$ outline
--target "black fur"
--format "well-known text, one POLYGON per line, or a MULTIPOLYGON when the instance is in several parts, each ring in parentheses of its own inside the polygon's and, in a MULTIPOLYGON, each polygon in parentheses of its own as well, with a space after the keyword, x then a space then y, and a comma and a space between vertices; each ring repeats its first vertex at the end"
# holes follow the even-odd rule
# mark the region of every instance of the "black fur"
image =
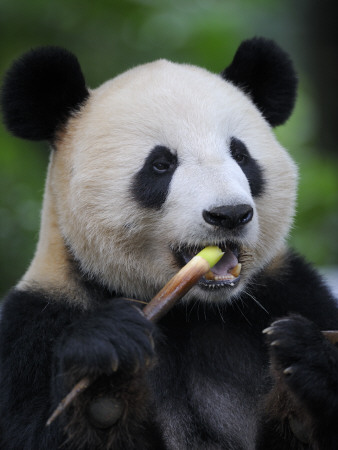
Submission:
POLYGON ((32 140, 52 140, 58 128, 66 122, 72 112, 80 108, 81 104, 85 102, 89 95, 81 69, 75 56, 66 50, 58 47, 40 47, 25 54, 14 63, 5 76, 1 96, 1 102, 4 122, 8 129, 16 136, 32 140))
POLYGON ((0 424, 1 447, 7 450, 26 449, 52 450, 61 447, 65 449, 187 449, 272 450, 335 449, 338 436, 335 423, 338 412, 338 349, 321 336, 320 330, 337 328, 338 319, 337 308, 331 296, 315 272, 297 256, 290 254, 276 274, 259 274, 241 297, 231 305, 196 304, 178 305, 163 318, 155 329, 131 303, 119 298, 96 300, 88 312, 72 306, 65 299, 52 297, 42 293, 12 291, 4 303, 0 333, 1 381, 0 388, 0 424), (95 427, 86 415, 87 405, 99 395, 109 396, 123 404, 124 415, 112 428, 104 430, 95 427), (53 409, 75 380, 85 375, 98 375, 97 380, 64 415, 48 428, 43 425, 53 409), (311 430, 305 436, 312 444, 301 444, 298 429, 311 430), (265 337, 261 331, 272 323, 273 333, 265 337), (150 336, 155 339, 156 366, 148 365, 155 358, 150 336), (286 367, 294 367, 294 372, 288 375, 283 372, 286 367), (270 371, 269 352, 272 358, 272 367, 270 371), (280 344, 271 345, 276 339, 280 344))
POLYGON ((147 157, 142 167, 134 177, 131 188, 132 197, 142 206, 147 208, 160 209, 167 197, 171 180, 178 164, 176 155, 175 155, 167 148, 163 146, 156 146, 147 157))
POLYGON ((289 117, 295 104, 297 84, 297 79, 292 62, 288 55, 276 44, 272 41, 264 38, 254 38, 242 42, 237 51, 231 64, 222 73, 223 78, 237 86, 250 96, 253 102, 262 113, 271 126, 276 126, 284 123, 289 117))
POLYGON ((230 151, 232 156, 236 161, 246 176, 248 180, 252 196, 257 197, 261 196, 264 192, 264 188, 265 182, 263 175, 263 170, 257 161, 253 158, 251 156, 247 148, 244 143, 240 140, 232 136, 230 144, 230 151))
POLYGON ((113 436, 117 443, 116 448, 124 449, 127 441, 129 448, 138 448, 135 443, 142 432, 142 423, 149 396, 145 397, 147 385, 143 375, 154 355, 152 340, 152 326, 135 307, 125 300, 115 298, 95 305, 87 312, 67 304, 63 298, 53 298, 44 293, 12 291, 4 302, 0 336, 1 381, 0 386, 0 414, 1 419, 0 434, 1 449, 56 449, 67 440, 62 430, 67 423, 69 432, 73 437, 73 444, 65 445, 64 449, 73 448, 74 442, 78 442, 78 448, 95 449, 102 442, 108 443, 113 436), (119 446, 120 434, 128 434, 122 425, 113 434, 106 433, 103 438, 99 430, 90 436, 86 430, 90 425, 84 405, 97 395, 113 395, 117 392, 124 405, 124 413, 130 410, 127 430, 134 436, 119 446), (70 417, 66 415, 49 428, 45 427, 46 420, 59 402, 78 380, 87 375, 97 378, 96 382, 70 411, 70 417), (137 390, 134 381, 138 379, 137 390))

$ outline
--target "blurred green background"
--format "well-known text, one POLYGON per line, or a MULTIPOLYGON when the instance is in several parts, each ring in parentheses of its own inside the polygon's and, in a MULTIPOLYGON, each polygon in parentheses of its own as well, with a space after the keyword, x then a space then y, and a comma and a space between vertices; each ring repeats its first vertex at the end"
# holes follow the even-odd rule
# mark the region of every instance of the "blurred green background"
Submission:
MULTIPOLYGON (((337 9, 333 0, 183 0, 57 0, 0 0, 0 83, 6 69, 14 58, 32 47, 49 44, 65 46, 78 56, 89 86, 93 87, 134 65, 162 57, 203 66, 218 73, 229 63, 241 40, 257 35, 273 38, 291 54, 299 74, 300 90, 295 112, 287 124, 275 130, 279 138, 300 166, 300 183, 298 213, 290 243, 318 266, 338 265, 338 154, 335 143, 337 139, 336 110, 338 106, 338 43, 336 27, 337 9)), ((9 135, 0 125, 0 295, 20 279, 33 255, 38 236, 39 218, 48 154, 47 144, 22 141, 9 135)))

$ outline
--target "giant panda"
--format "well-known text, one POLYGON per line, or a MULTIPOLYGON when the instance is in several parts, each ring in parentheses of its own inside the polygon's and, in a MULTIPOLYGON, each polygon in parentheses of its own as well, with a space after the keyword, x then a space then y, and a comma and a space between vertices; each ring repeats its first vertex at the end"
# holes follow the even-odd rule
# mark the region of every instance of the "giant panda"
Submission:
POLYGON ((40 234, 36 252, 28 270, 3 301, 0 330, 0 439, 2 450, 72 449, 263 450, 337 449, 338 443, 338 350, 321 332, 338 327, 338 314, 334 299, 316 272, 285 244, 292 223, 296 202, 297 166, 277 140, 271 128, 283 124, 290 117, 296 98, 297 77, 289 56, 272 41, 258 37, 242 42, 228 68, 216 75, 202 68, 160 60, 133 68, 92 90, 88 88, 76 57, 60 47, 43 47, 32 50, 16 61, 5 76, 1 97, 4 124, 16 137, 48 141, 51 151, 43 203, 40 234), (142 314, 143 307, 200 249, 208 245, 218 245, 225 253, 209 277, 204 277, 155 325, 142 314), (46 427, 46 421, 63 397, 85 376, 93 382, 55 422, 46 427), (242 266, 239 276, 230 273, 239 262, 242 266))

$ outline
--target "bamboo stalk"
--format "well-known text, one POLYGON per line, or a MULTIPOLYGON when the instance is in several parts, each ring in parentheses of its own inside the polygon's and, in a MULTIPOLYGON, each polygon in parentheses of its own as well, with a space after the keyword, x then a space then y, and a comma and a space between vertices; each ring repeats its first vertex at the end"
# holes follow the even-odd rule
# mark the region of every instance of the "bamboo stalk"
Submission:
POLYGON ((64 398, 63 398, 46 423, 46 426, 50 426, 53 421, 74 401, 76 397, 90 386, 91 382, 90 378, 89 377, 85 377, 80 380, 64 398))
MULTIPOLYGON (((162 317, 174 306, 175 302, 186 294, 198 281, 205 274, 220 260, 224 253, 217 246, 208 246, 192 258, 159 292, 143 309, 144 316, 151 321, 156 322, 162 317)), ((77 396, 89 387, 93 380, 87 377, 79 381, 67 395, 63 398, 46 423, 46 426, 50 426, 55 419, 74 401, 77 396)))
POLYGON ((158 321, 161 318, 169 311, 177 300, 185 295, 198 281, 198 280, 210 270, 210 266, 207 260, 197 254, 193 259, 180 270, 159 292, 145 307, 143 310, 145 317, 154 322, 158 321))

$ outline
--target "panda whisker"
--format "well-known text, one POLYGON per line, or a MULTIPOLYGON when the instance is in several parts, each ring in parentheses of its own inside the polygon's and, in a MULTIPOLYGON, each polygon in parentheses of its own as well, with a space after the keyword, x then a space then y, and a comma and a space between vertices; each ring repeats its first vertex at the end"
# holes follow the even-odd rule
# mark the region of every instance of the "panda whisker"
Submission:
POLYGON ((223 316, 220 306, 220 304, 218 303, 216 303, 217 308, 219 315, 219 316, 224 324, 225 323, 226 323, 223 316))
POLYGON ((250 285, 251 287, 255 286, 262 287, 266 287, 266 283, 260 282, 256 281, 258 280, 253 279, 251 280, 250 281, 250 285))
MULTIPOLYGON (((236 302, 233 302, 233 304, 238 310, 243 317, 250 326, 252 326, 252 323, 250 321, 246 316, 242 310, 238 301, 234 301, 236 302)), ((243 306, 243 300, 240 301, 243 306)))
MULTIPOLYGON (((199 300, 196 300, 190 303, 186 303, 186 319, 189 323, 190 320, 190 317, 193 311, 193 310, 199 302, 197 301, 199 300), (190 305, 191 307, 188 312, 188 308, 190 305)), ((198 310, 198 305, 197 308, 198 310)))
POLYGON ((263 310, 266 314, 270 315, 269 311, 251 294, 247 291, 249 290, 244 289, 243 292, 243 294, 247 295, 249 297, 263 310))
POLYGON ((206 311, 207 306, 206 302, 203 302, 203 309, 205 322, 207 320, 207 316, 206 311))

